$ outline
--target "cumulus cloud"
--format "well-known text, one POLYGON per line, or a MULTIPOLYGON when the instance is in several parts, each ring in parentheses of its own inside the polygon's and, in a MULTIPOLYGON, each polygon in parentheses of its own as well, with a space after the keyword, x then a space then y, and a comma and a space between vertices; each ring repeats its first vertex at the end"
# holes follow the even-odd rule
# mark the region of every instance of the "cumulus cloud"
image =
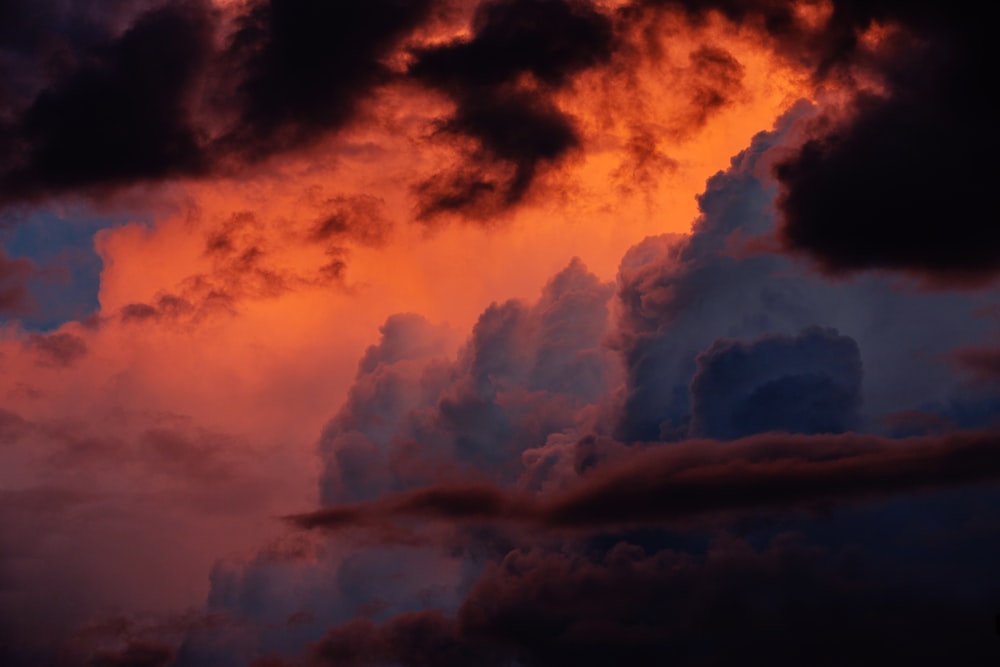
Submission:
POLYGON ((697 357, 698 368, 691 384, 692 403, 690 431, 692 435, 728 440, 760 432, 783 431, 798 433, 833 433, 845 431, 858 424, 862 378, 860 352, 855 341, 832 330, 808 329, 795 337, 769 336, 747 343, 722 338, 697 357))
POLYGON ((440 337, 427 322, 416 316, 395 316, 387 321, 379 344, 370 348, 361 360, 356 381, 343 408, 325 429, 320 446, 327 466, 322 492, 325 501, 363 498, 421 483, 446 469, 465 469, 505 479, 520 474, 514 463, 525 449, 546 444, 548 436, 579 425, 581 409, 602 399, 616 372, 611 355, 600 344, 606 329, 611 288, 593 275, 576 259, 545 286, 540 300, 533 306, 517 301, 491 305, 480 317, 468 342, 453 362, 441 357, 440 337))
POLYGON ((621 351, 628 377, 624 407, 617 435, 627 441, 683 438, 689 434, 692 404, 690 383, 697 370, 697 356, 721 338, 749 341, 774 334, 793 336, 812 326, 832 328, 856 342, 864 370, 862 420, 944 399, 959 384, 948 364, 934 354, 973 344, 991 334, 994 323, 979 314, 996 298, 991 292, 924 293, 887 275, 867 275, 848 282, 832 282, 813 272, 807 264, 760 247, 777 225, 771 205, 777 189, 767 172, 784 156, 783 140, 795 141, 796 132, 814 116, 811 109, 802 105, 780 122, 778 132, 757 135, 750 148, 735 158, 730 169, 713 177, 699 200, 702 213, 689 239, 665 236, 646 239, 628 251, 622 261, 618 279, 618 319, 612 342, 621 351), (942 317, 929 322, 928 307, 942 317), (901 385, 897 378, 905 376, 909 381, 901 385))

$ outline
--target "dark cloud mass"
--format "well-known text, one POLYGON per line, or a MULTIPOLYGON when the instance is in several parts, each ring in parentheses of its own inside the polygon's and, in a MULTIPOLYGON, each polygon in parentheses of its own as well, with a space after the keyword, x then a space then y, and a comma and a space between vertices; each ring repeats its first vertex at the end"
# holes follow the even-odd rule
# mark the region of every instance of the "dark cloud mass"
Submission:
POLYGON ((376 85, 388 79, 389 71, 381 60, 398 41, 427 17, 431 6, 430 0, 382 0, 360 3, 319 3, 306 0, 258 0, 237 21, 237 27, 223 56, 226 72, 231 67, 238 82, 235 93, 240 102, 237 114, 239 121, 235 128, 221 139, 222 144, 253 158, 296 147, 329 129, 340 127, 354 116, 359 101, 376 85))
POLYGON ((915 3, 914 7, 884 17, 887 21, 900 20, 907 37, 888 37, 888 54, 879 56, 873 68, 886 87, 885 94, 859 93, 844 120, 834 119, 774 169, 783 187, 778 201, 783 217, 781 236, 788 248, 810 254, 827 273, 840 274, 866 269, 899 269, 911 272, 938 286, 980 284, 1000 271, 1000 239, 993 221, 991 196, 1000 137, 994 120, 997 109, 985 86, 992 72, 991 30, 966 8, 945 8, 934 3, 915 3))
MULTIPOLYGON (((246 4, 228 21, 205 0, 177 0, 148 7, 141 3, 108 6, 104 12, 68 12, 56 3, 43 3, 34 8, 14 2, 8 12, 21 30, 10 30, 0 64, 19 73, 0 99, 0 174, 4 204, 36 200, 52 195, 101 192, 140 183, 216 173, 302 147, 352 121, 373 89, 400 77, 386 62, 410 34, 441 10, 428 0, 416 2, 317 3, 294 0, 258 0, 246 4), (58 53, 45 62, 44 40, 56 40, 58 53)), ((437 136, 472 139, 466 164, 417 188, 421 217, 445 211, 495 213, 521 201, 542 166, 553 164, 580 143, 573 119, 555 106, 550 93, 571 83, 572 75, 609 59, 613 51, 614 33, 611 19, 588 2, 509 0, 484 3, 476 10, 471 39, 417 49, 406 77, 442 92, 456 103, 455 115, 441 121, 437 136)))
POLYGON ((188 104, 192 86, 202 73, 210 54, 213 26, 212 13, 204 3, 194 1, 174 3, 142 15, 119 38, 77 55, 81 61, 71 72, 49 83, 19 118, 16 127, 2 127, 7 150, 0 168, 1 195, 7 200, 33 198, 41 194, 95 186, 106 187, 203 171, 206 165, 197 128, 192 125, 188 104))
POLYGON ((556 162, 580 142, 572 117, 557 108, 551 99, 551 92, 568 84, 575 73, 607 61, 613 53, 615 36, 611 19, 590 2, 571 0, 502 0, 480 4, 475 13, 472 38, 416 52, 417 59, 410 69, 410 76, 446 93, 457 105, 453 116, 442 123, 441 131, 473 139, 475 146, 455 174, 443 174, 417 187, 420 217, 429 218, 439 213, 454 212, 470 215, 488 215, 521 202, 541 166, 556 162))
POLYGON ((57 3, 12 3, 7 11, 23 31, 12 30, 0 47, 0 66, 19 72, 7 89, 0 89, 0 206, 68 193, 98 193, 130 185, 188 176, 203 176, 294 149, 348 123, 372 88, 392 78, 383 60, 399 41, 428 17, 431 2, 314 3, 291 0, 262 0, 244 5, 224 43, 222 13, 207 0, 176 0, 147 7, 146 3, 109 3, 98 12, 69 12, 57 3), (54 54, 46 54, 45 44, 57 44, 54 54))

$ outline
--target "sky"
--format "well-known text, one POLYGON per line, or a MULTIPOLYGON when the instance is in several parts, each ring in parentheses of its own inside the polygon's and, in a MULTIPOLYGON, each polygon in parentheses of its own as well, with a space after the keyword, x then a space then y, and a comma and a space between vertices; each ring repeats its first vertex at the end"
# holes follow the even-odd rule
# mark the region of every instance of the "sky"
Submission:
POLYGON ((1000 522, 1000 241, 994 203, 998 139, 990 24, 971 3, 936 0, 382 0, 336 4, 307 0, 0 0, 0 664, 16 667, 489 667, 785 665, 996 665, 1000 659, 1000 522))

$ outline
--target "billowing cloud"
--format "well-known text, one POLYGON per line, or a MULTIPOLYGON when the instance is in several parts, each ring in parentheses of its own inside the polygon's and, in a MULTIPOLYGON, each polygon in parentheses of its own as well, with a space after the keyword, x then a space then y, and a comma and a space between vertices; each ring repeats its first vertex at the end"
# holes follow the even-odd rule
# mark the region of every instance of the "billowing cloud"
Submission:
POLYGON ((861 399, 862 374, 860 354, 856 342, 833 331, 808 329, 795 338, 775 336, 758 339, 749 344, 723 339, 717 341, 697 358, 698 368, 692 380, 691 390, 692 398, 690 431, 693 435, 727 440, 766 431, 784 431, 796 433, 834 433, 846 431, 858 424, 861 399))
POLYGON ((391 317, 383 327, 381 343, 369 348, 359 365, 358 374, 344 407, 325 429, 320 446, 325 459, 326 475, 322 494, 325 501, 372 497, 386 491, 414 486, 448 468, 465 469, 505 479, 519 471, 508 466, 522 451, 545 444, 549 435, 579 426, 581 408, 600 399, 615 375, 612 359, 599 343, 607 327, 607 305, 612 289, 592 275, 577 259, 545 285, 540 301, 530 306, 515 300, 493 305, 480 316, 470 339, 453 363, 444 358, 440 335, 423 319, 413 315, 391 317))
POLYGON ((0 524, 0 663, 15 665, 514 665, 810 663, 822 652, 836 662, 995 663, 997 526, 988 520, 998 498, 997 300, 987 232, 971 229, 984 187, 974 164, 995 144, 980 97, 985 27, 940 2, 581 0, 321 4, 287 0, 145 0, 99 3, 13 1, 0 6, 0 524))

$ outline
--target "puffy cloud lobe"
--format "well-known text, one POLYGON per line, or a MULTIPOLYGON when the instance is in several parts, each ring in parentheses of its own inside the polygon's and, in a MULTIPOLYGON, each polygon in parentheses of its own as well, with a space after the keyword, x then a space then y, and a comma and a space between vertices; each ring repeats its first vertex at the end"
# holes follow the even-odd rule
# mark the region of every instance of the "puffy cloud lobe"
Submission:
POLYGON ((776 132, 759 134, 748 149, 735 158, 730 169, 711 178, 699 201, 702 214, 689 237, 652 237, 636 245, 623 256, 618 275, 617 322, 611 340, 626 365, 627 383, 616 436, 626 442, 682 439, 690 433, 691 380, 697 371, 697 356, 720 338, 748 340, 774 335, 793 336, 811 326, 833 328, 856 341, 865 368, 862 421, 940 401, 961 382, 942 358, 954 349, 969 347, 993 334, 993 322, 982 314, 995 299, 995 291, 929 293, 903 288, 890 276, 873 274, 845 283, 830 281, 791 257, 759 248, 758 241, 772 236, 776 222, 772 207, 775 189, 768 175, 773 165, 787 155, 781 145, 815 117, 811 108, 801 105, 778 122, 776 132))
POLYGON ((325 502, 361 499, 428 481, 445 469, 464 466, 506 479, 519 474, 521 453, 533 446, 543 446, 550 435, 579 425, 581 409, 604 399, 613 377, 612 359, 600 342, 606 330, 611 287, 590 274, 577 259, 545 285, 540 301, 532 306, 516 301, 493 305, 480 316, 470 339, 453 363, 445 360, 439 334, 421 318, 411 315, 390 317, 382 331, 382 342, 366 351, 345 406, 326 428, 320 444, 327 466, 321 488, 325 502))
POLYGON ((833 433, 845 431, 859 423, 860 394, 862 379, 860 352, 854 341, 833 331, 815 328, 806 330, 796 337, 770 336, 747 343, 724 339, 717 341, 697 359, 698 369, 692 381, 692 410, 690 430, 692 435, 726 440, 768 431, 783 431, 799 433, 833 433))

